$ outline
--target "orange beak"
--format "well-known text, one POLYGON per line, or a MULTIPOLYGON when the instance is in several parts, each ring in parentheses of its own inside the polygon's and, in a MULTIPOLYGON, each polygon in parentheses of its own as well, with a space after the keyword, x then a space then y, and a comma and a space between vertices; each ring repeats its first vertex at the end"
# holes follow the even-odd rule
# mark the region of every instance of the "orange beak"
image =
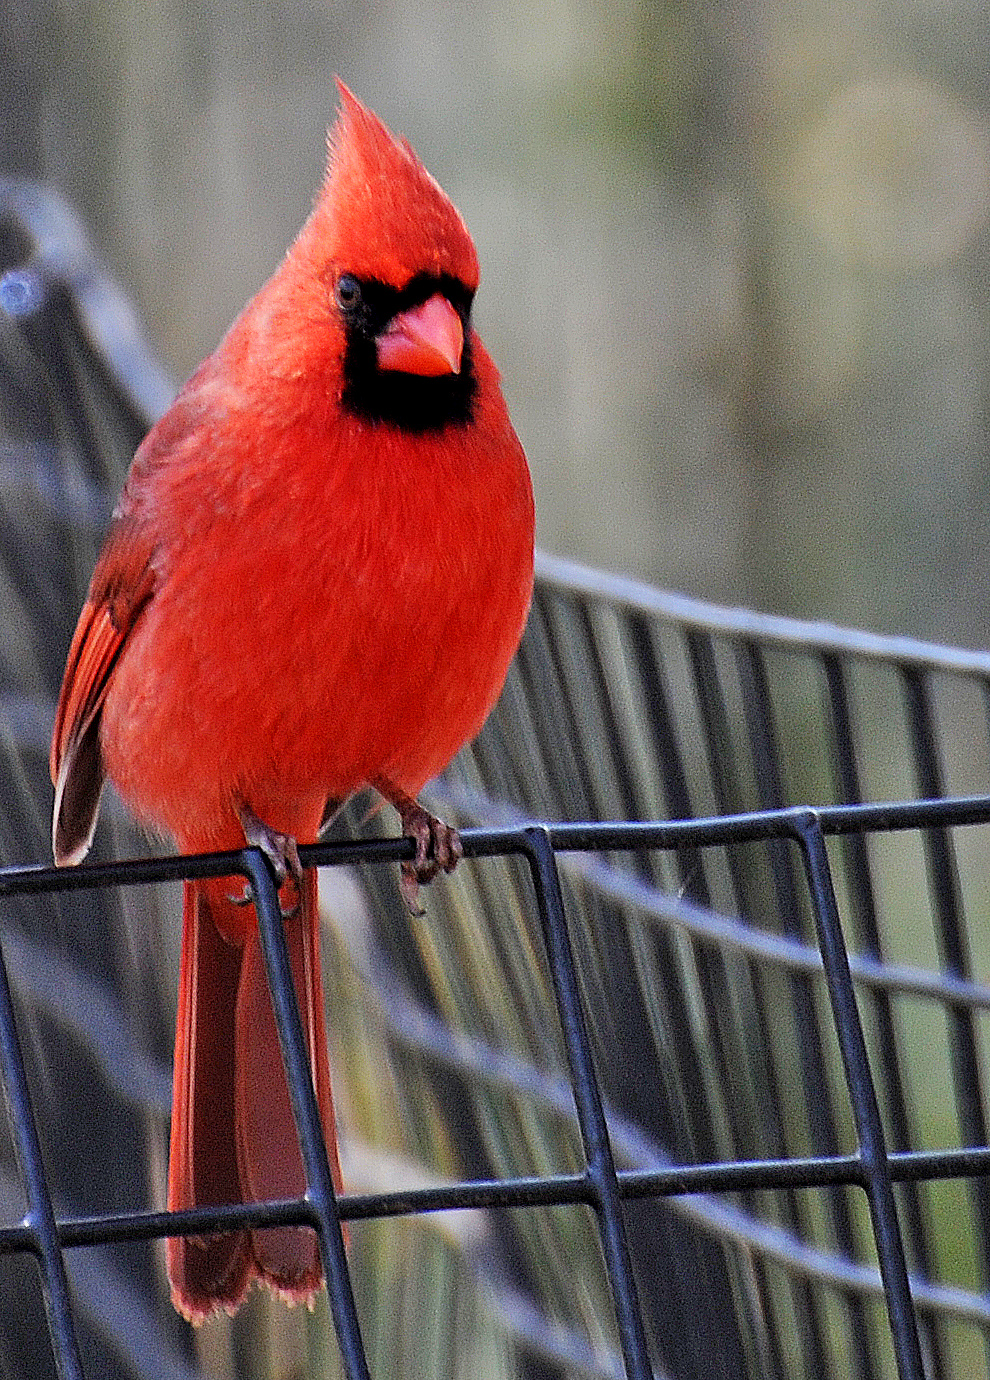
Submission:
POLYGON ((426 376, 437 376, 460 373, 464 336, 461 319, 448 300, 440 293, 436 293, 425 302, 395 316, 384 333, 377 338, 377 360, 380 369, 426 376))

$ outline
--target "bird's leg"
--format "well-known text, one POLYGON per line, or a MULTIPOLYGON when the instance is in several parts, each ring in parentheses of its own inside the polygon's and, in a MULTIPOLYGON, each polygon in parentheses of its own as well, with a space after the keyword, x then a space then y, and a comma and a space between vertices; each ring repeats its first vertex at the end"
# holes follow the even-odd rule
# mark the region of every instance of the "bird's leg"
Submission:
POLYGON ((399 814, 403 833, 415 840, 416 850, 414 859, 401 863, 401 886, 404 899, 411 914, 420 915, 425 912, 418 899, 418 885, 430 883, 440 871, 451 873, 463 855, 463 851, 458 831, 427 811, 419 802, 385 778, 377 778, 370 784, 396 808, 399 814))
MULTIPOLYGON (((303 870, 300 860, 296 840, 291 836, 274 830, 259 819, 249 806, 242 802, 236 808, 247 846, 257 847, 264 853, 272 868, 280 891, 289 878, 295 883, 298 900, 287 908, 280 899, 280 906, 283 916, 288 917, 296 912, 301 894, 303 870)), ((251 893, 250 884, 246 884, 243 898, 238 898, 238 903, 246 904, 254 899, 251 893)))

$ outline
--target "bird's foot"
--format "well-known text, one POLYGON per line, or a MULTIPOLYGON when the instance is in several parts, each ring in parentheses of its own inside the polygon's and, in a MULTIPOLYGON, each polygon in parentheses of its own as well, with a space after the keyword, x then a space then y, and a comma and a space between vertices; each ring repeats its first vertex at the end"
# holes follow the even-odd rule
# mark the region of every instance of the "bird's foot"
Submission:
MULTIPOLYGON (((259 819, 249 807, 242 803, 237 811, 247 846, 259 848, 268 860, 278 884, 280 896, 280 908, 284 917, 289 918, 298 910, 302 889, 303 868, 299 856, 296 840, 289 835, 274 830, 259 819), (282 899, 281 892, 289 881, 295 886, 296 900, 287 904, 282 899)), ((246 883, 243 896, 235 899, 235 904, 247 904, 255 901, 250 883, 246 883)))
POLYGON ((414 859, 401 863, 401 889, 407 908, 412 915, 423 915, 425 911, 418 898, 419 885, 431 882, 440 871, 451 873, 463 855, 463 849, 458 831, 428 811, 416 800, 388 781, 379 780, 374 783, 376 789, 398 809, 403 833, 413 839, 416 846, 414 859))

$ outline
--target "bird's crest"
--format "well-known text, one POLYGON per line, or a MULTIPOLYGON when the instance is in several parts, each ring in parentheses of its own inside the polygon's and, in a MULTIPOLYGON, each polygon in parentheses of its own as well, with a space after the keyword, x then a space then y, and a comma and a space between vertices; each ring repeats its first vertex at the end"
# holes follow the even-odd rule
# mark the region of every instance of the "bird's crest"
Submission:
POLYGON ((328 138, 329 155, 326 177, 307 229, 313 231, 312 241, 337 268, 401 288, 415 273, 450 274, 475 291, 479 273, 477 255, 462 217, 406 141, 401 140, 338 79, 341 107, 328 138))

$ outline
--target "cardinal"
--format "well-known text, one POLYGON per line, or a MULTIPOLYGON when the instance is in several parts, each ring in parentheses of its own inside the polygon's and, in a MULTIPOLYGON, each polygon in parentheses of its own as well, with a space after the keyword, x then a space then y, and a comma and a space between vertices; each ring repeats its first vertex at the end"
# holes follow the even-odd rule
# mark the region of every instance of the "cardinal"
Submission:
MULTIPOLYGON (((394 807, 416 855, 402 870, 406 896, 459 860, 458 833, 419 804, 417 794, 478 731, 498 696, 528 613, 533 577, 533 503, 528 466, 504 404, 497 371, 471 324, 479 260, 461 216, 409 147, 339 82, 340 107, 330 135, 327 173, 312 213, 280 265, 139 447, 117 505, 68 654, 51 745, 54 856, 58 865, 79 863, 91 844, 104 782, 109 778, 142 824, 188 853, 259 846, 275 869, 300 1012, 335 1181, 340 1181, 326 1036, 315 872, 300 867, 298 844, 313 842, 344 801, 369 786, 394 807)), ((185 882, 168 1192, 170 1210, 300 1196, 306 1186, 249 891, 229 878, 185 882)), ((191 1322, 237 1307, 254 1279, 292 1303, 310 1300, 323 1281, 317 1239, 309 1226, 289 1226, 169 1239, 167 1259, 173 1302, 191 1322)))

